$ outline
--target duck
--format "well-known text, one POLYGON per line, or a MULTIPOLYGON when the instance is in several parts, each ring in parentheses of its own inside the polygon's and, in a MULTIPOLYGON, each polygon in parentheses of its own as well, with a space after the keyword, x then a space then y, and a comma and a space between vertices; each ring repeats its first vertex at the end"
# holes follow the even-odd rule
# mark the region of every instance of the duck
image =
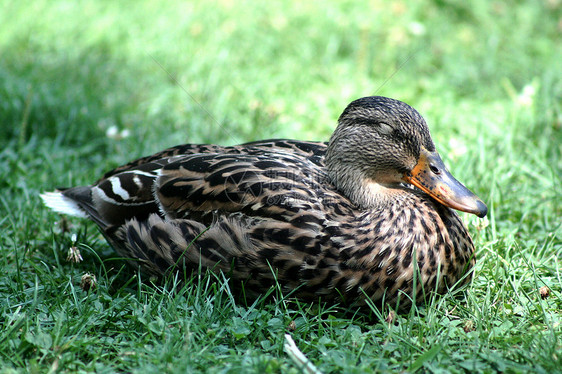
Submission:
POLYGON ((285 295, 301 300, 360 305, 374 304, 406 307, 424 302, 430 293, 443 294, 453 287, 469 284, 475 262, 475 246, 456 210, 484 217, 488 213, 485 203, 449 173, 437 151, 424 118, 411 106, 398 100, 377 95, 353 100, 340 115, 337 126, 328 142, 277 139, 258 141, 232 146, 205 144, 184 144, 135 160, 108 172, 91 185, 58 189, 41 195, 46 206, 59 213, 85 218, 94 222, 116 252, 147 274, 159 277, 178 272, 190 276, 195 272, 208 271, 225 274, 231 283, 243 288, 243 294, 259 296, 275 286, 285 295))

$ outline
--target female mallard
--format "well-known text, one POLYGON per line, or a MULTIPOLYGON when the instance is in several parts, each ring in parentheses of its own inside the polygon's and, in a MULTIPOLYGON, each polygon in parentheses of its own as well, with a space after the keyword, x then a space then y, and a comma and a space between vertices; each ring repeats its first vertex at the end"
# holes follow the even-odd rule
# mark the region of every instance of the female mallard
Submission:
POLYGON ((201 268, 226 272, 233 281, 243 282, 246 293, 258 294, 278 282, 283 291, 305 299, 339 300, 363 303, 365 294, 377 304, 384 300, 392 306, 403 293, 402 307, 413 294, 421 302, 424 289, 443 293, 456 282, 467 283, 471 277, 465 275, 475 262, 473 241, 453 208, 485 217, 487 206, 448 172, 434 146, 425 121, 417 111, 403 102, 383 97, 366 97, 354 101, 344 110, 329 143, 286 140, 269 140, 228 147, 212 145, 182 145, 139 159, 107 173, 93 185, 69 188, 41 195, 46 205, 58 212, 89 218, 97 224, 110 243, 119 253, 151 274, 162 275, 174 270, 192 271, 201 268))

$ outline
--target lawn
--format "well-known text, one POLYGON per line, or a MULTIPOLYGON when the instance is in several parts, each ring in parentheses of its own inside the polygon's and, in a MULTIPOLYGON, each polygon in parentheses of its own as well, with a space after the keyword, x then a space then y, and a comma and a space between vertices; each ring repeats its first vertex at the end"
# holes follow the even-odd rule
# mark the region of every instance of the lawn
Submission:
POLYGON ((486 0, 382 1, 154 1, 0 1, 0 326, 0 373, 121 372, 299 373, 300 369, 283 349, 286 332, 321 373, 424 372, 454 373, 477 372, 562 372, 562 1, 553 0, 490 1, 486 0), (183 281, 171 278, 157 284, 123 264, 91 222, 64 218, 43 208, 38 194, 58 187, 92 183, 106 171, 132 159, 181 143, 216 143, 226 145, 267 138, 328 139, 342 110, 354 98, 377 94, 411 103, 426 118, 437 146, 453 174, 489 204, 488 219, 462 214, 476 244, 478 260, 472 285, 386 321, 388 310, 355 313, 321 302, 311 305, 285 298, 277 292, 248 306, 236 301, 222 277, 206 274, 183 281), (83 260, 75 263, 66 259, 69 247, 79 248, 83 260), (84 291, 80 281, 85 274, 96 277, 96 286, 84 291))

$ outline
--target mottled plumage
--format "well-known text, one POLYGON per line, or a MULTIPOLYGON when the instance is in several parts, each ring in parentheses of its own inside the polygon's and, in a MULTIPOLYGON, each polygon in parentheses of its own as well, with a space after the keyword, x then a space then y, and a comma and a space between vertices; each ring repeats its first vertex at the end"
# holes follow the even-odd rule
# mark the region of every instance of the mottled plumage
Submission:
MULTIPOLYGON (((201 268, 225 272, 237 286, 243 281, 246 294, 260 294, 278 281, 284 292, 309 300, 318 299, 363 304, 365 294, 378 304, 383 300, 393 306, 401 295, 401 306, 408 305, 415 285, 418 302, 423 296, 422 289, 442 293, 464 277, 475 261, 473 242, 457 214, 449 206, 483 216, 487 213, 485 205, 448 173, 436 152, 424 120, 414 109, 399 101, 381 97, 369 97, 353 101, 341 115, 338 126, 328 143, 287 140, 270 140, 229 147, 213 145, 181 145, 137 160, 107 173, 91 186, 69 188, 42 195, 47 205, 60 212, 88 217, 96 223, 114 248, 148 273, 162 275, 172 271, 192 271, 201 268)), ((461 283, 471 280, 467 275, 461 283)))

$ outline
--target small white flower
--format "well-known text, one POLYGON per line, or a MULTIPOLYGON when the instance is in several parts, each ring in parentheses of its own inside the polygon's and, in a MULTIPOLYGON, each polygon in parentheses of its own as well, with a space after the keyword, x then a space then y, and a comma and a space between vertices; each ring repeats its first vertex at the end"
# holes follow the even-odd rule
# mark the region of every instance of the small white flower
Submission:
POLYGON ((126 138, 130 136, 130 131, 127 129, 125 129, 121 131, 120 136, 122 138, 126 138))
POLYGON ((111 139, 116 139, 118 136, 118 130, 117 126, 113 125, 114 126, 110 126, 106 131, 106 136, 111 139))
POLYGON ((114 125, 111 125, 106 131, 106 136, 111 139, 116 140, 120 140, 126 138, 130 136, 130 130, 126 129, 124 129, 121 131, 119 131, 118 127, 114 125))
POLYGON ((409 30, 413 35, 418 36, 424 35, 426 32, 426 27, 421 23, 416 21, 412 21, 408 26, 409 30))

